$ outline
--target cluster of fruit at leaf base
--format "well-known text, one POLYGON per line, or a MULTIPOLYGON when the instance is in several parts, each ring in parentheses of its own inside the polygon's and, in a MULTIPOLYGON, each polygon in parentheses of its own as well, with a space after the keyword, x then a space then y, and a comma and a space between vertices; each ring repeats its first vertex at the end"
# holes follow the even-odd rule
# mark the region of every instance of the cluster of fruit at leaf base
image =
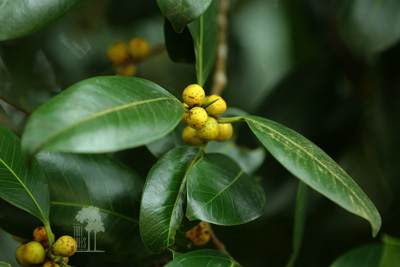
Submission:
MULTIPOLYGON (((77 244, 74 238, 66 235, 61 237, 55 242, 51 248, 49 248, 49 241, 44 227, 37 227, 33 232, 34 240, 25 243, 23 239, 16 238, 14 239, 24 242, 24 244, 20 245, 15 252, 15 256, 18 263, 22 266, 27 266, 38 265, 42 264, 42 267, 54 267, 67 266, 70 257, 74 254, 77 249, 77 244)), ((55 236, 53 233, 53 239, 55 236)))
POLYGON ((135 76, 136 70, 136 64, 140 61, 147 57, 150 53, 150 46, 147 40, 142 38, 132 38, 128 44, 121 41, 117 41, 112 44, 108 47, 107 54, 108 58, 113 64, 113 66, 117 74, 123 76, 135 76))
POLYGON ((224 113, 227 107, 226 103, 221 96, 214 95, 206 96, 203 88, 195 83, 185 88, 182 94, 185 110, 185 112, 181 120, 184 123, 189 124, 184 129, 182 133, 182 139, 189 145, 194 146, 202 144, 205 141, 211 141, 213 140, 221 142, 229 140, 233 133, 233 128, 231 123, 218 123, 217 118, 223 113, 224 113))
POLYGON ((202 222, 199 223, 199 224, 190 230, 186 232, 186 237, 190 242, 196 246, 202 246, 208 243, 210 239, 210 231, 209 227, 206 223, 202 222))

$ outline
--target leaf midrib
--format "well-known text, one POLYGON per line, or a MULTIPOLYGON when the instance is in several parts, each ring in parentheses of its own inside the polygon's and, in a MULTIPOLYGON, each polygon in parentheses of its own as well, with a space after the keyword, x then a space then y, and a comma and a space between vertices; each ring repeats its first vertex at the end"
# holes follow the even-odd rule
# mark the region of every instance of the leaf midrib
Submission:
MULTIPOLYGON (((284 135, 268 126, 252 119, 250 119, 246 118, 254 123, 266 128, 275 133, 281 136, 288 141, 303 151, 313 159, 317 162, 329 172, 333 176, 349 190, 353 196, 355 196, 360 202, 363 207, 365 207, 363 202, 359 197, 358 195, 354 193, 354 191, 347 186, 346 185, 342 179, 341 179, 324 164, 307 151, 301 146, 290 139, 284 135)), ((363 209, 364 211, 366 210, 364 209, 363 209)))
MULTIPOLYGON (((96 207, 97 208, 102 212, 105 213, 125 219, 133 222, 139 224, 139 220, 129 217, 120 213, 105 209, 96 207)), ((64 202, 50 201, 51 205, 67 206, 76 207, 89 208, 94 205, 90 205, 80 204, 74 203, 64 202)))
POLYGON ((42 210, 40 206, 37 202, 36 200, 30 191, 26 186, 20 179, 12 169, 1 159, 0 158, 0 163, 2 163, 13 175, 25 190, 31 198, 38 209, 42 217, 43 223, 46 223, 47 221, 47 219, 42 210))
POLYGON ((173 98, 163 97, 165 98, 159 98, 141 101, 134 102, 127 104, 115 107, 96 113, 93 114, 75 122, 71 124, 66 127, 62 128, 43 140, 32 153, 33 155, 37 153, 38 151, 44 147, 46 143, 50 142, 50 141, 58 136, 79 125, 85 122, 96 119, 104 115, 105 115, 135 106, 149 103, 158 101, 171 100, 176 100, 173 98))
POLYGON ((240 170, 238 174, 224 189, 219 192, 212 198, 204 204, 203 204, 202 208, 203 207, 207 205, 220 195, 234 184, 241 176, 244 173, 243 170, 240 170))

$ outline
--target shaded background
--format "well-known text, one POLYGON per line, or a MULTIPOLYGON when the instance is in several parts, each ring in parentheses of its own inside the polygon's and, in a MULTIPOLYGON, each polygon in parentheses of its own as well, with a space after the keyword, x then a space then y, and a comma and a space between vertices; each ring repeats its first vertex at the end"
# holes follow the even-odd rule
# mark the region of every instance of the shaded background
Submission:
MULTIPOLYGON (((400 2, 395 0, 338 0, 334 1, 232 0, 229 20, 228 84, 223 94, 229 106, 277 121, 301 133, 320 147, 346 170, 367 194, 380 212, 383 222, 381 232, 400 237, 400 169, 398 165, 400 96, 400 2)), ((47 29, 29 37, 0 43, 0 122, 20 135, 28 114, 41 104, 74 83, 93 76, 115 74, 106 56, 107 47, 115 40, 129 41, 133 37, 147 38, 152 46, 163 44, 163 18, 155 1, 87 0, 85 3, 47 29)), ((282 266, 288 261, 291 251, 294 208, 298 180, 290 174, 267 153, 262 165, 254 174, 261 179, 267 198, 267 210, 261 218, 246 225, 231 227, 215 227, 216 232, 232 255, 245 266, 282 266)), ((368 222, 345 211, 314 191, 310 191, 304 240, 296 266, 327 266, 341 254, 354 247, 371 242, 379 242, 380 236, 373 240, 368 222)), ((173 63, 165 51, 139 64, 136 76, 154 81, 179 97, 185 85, 196 82, 194 64, 173 63)), ((120 152, 113 155, 144 177, 157 160, 145 147, 120 152)), ((0 259, 12 262, 17 244, 5 233, 0 233, 0 259)), ((256 150, 261 145, 248 128, 237 128, 237 144, 256 150)), ((88 260, 79 255, 74 257, 78 266, 102 266, 100 262, 84 263, 88 260)))

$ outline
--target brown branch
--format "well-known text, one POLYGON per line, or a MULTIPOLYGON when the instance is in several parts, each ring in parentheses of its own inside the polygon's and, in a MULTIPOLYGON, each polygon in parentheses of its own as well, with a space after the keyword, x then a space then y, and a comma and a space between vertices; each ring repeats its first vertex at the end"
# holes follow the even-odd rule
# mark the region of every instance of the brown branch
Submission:
POLYGON ((215 71, 213 83, 211 91, 211 94, 217 95, 221 95, 221 94, 227 83, 226 67, 226 63, 228 51, 227 38, 227 31, 228 21, 227 17, 230 3, 229 0, 220 0, 219 12, 217 19, 218 34, 217 45, 216 58, 215 71))
MULTIPOLYGON (((203 223, 207 226, 209 230, 210 236, 211 241, 216 249, 227 255, 228 255, 233 258, 227 250, 224 244, 218 238, 212 228, 211 224, 210 224, 207 222, 203 221, 203 223)), ((243 266, 240 263, 235 260, 234 259, 235 264, 239 266, 243 266)))

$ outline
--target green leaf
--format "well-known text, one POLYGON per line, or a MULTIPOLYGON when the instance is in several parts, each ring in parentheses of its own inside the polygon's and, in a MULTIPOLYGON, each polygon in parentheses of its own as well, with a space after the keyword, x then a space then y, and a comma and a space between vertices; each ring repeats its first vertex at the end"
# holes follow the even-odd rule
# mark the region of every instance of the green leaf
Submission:
POLYGON ((243 116, 250 128, 261 142, 278 161, 290 172, 306 184, 350 212, 355 214, 365 219, 370 222, 372 229, 373 237, 379 232, 381 225, 381 218, 376 208, 368 197, 349 175, 333 160, 323 151, 318 147, 300 134, 278 123, 256 116, 243 116))
POLYGON ((180 33, 176 33, 171 24, 166 18, 164 21, 164 28, 165 44, 168 55, 172 61, 176 62, 187 63, 195 63, 195 54, 193 49, 194 45, 192 37, 187 27, 180 33))
POLYGON ((45 176, 43 171, 35 160, 33 161, 31 166, 28 166, 22 154, 20 140, 7 128, 0 124, 0 198, 21 209, 26 211, 40 219, 45 225, 49 225, 50 195, 45 176))
POLYGON ((299 184, 297 194, 295 213, 294 227, 293 232, 293 251, 290 259, 287 266, 294 266, 296 260, 299 254, 300 249, 303 238, 305 225, 306 215, 306 211, 308 200, 308 187, 304 183, 300 181, 299 184))
POLYGON ((241 170, 237 163, 230 158, 222 154, 206 154, 194 165, 187 181, 188 205, 186 214, 189 219, 193 220, 197 219, 202 220, 219 225, 233 225, 242 224, 253 220, 261 216, 265 207, 265 194, 259 182, 241 170))
POLYGON ((218 30, 217 29, 217 17, 219 5, 219 0, 214 0, 206 12, 196 20, 189 24, 188 27, 193 37, 196 59, 197 83, 203 87, 213 67, 215 59, 216 51, 218 30))
POLYGON ((0 0, 0 26, 0 41, 14 39, 33 34, 47 27, 62 17, 83 2, 83 0, 62 0, 58 1, 48 0, 33 1, 25 0, 0 0))
POLYGON ((197 1, 189 0, 156 0, 163 14, 171 23, 174 29, 177 33, 181 33, 188 23, 193 21, 204 13, 212 2, 212 0, 195 0, 197 1))
POLYGON ((152 251, 158 253, 175 243, 175 235, 183 220, 185 211, 184 206, 186 202, 186 181, 191 169, 198 158, 202 150, 186 147, 179 147, 170 151, 161 158, 153 167, 149 173, 143 191, 140 212, 140 231, 144 244, 152 251))
POLYGON ((391 237, 393 236, 384 235, 382 239, 384 244, 382 254, 381 260, 379 266, 380 267, 389 267, 396 266, 399 264, 400 260, 400 240, 399 238, 391 237))
POLYGON ((97 222, 104 227, 97 232, 90 232, 90 248, 94 250, 94 243, 96 239, 96 249, 105 252, 101 253, 88 253, 92 256, 118 261, 131 261, 149 254, 141 240, 138 226, 140 198, 143 185, 143 180, 131 170, 114 160, 102 155, 64 154, 60 153, 48 152, 38 154, 38 160, 45 171, 48 179, 51 195, 51 221, 55 233, 68 234, 82 242, 78 246, 78 250, 87 250, 89 242, 89 235, 86 229, 89 225, 88 221, 82 220, 77 214, 95 214, 98 218, 97 222), (81 226, 83 233, 77 235, 75 230, 81 226))
POLYGON ((183 141, 182 136, 182 132, 184 128, 186 125, 182 123, 180 123, 174 130, 167 135, 160 139, 146 145, 147 149, 157 158, 159 158, 170 150, 179 146, 183 146, 188 145, 183 141))
POLYGON ((239 267, 235 263, 233 258, 219 251, 215 250, 210 250, 198 250, 183 254, 178 256, 172 261, 168 263, 165 267, 201 267, 207 266, 230 267, 239 267))
POLYGON ((378 267, 379 263, 382 253, 382 244, 375 243, 377 244, 367 244, 353 249, 349 251, 342 255, 331 264, 330 267, 363 267, 367 266, 372 267, 378 267))
POLYGON ((336 3, 339 30, 346 44, 356 53, 369 53, 380 52, 392 46, 400 40, 400 18, 398 14, 400 13, 400 2, 396 0, 357 0, 349 1, 343 0, 336 3))
POLYGON ((1 261, 0 262, 0 267, 12 267, 12 265, 8 263, 1 261))
POLYGON ((42 150, 81 153, 97 153, 110 152, 139 146, 156 140, 173 130, 179 122, 184 111, 182 105, 175 97, 159 86, 149 81, 143 79, 130 77, 104 76, 82 81, 72 86, 41 106, 32 114, 27 123, 22 138, 22 149, 31 156, 42 150))

